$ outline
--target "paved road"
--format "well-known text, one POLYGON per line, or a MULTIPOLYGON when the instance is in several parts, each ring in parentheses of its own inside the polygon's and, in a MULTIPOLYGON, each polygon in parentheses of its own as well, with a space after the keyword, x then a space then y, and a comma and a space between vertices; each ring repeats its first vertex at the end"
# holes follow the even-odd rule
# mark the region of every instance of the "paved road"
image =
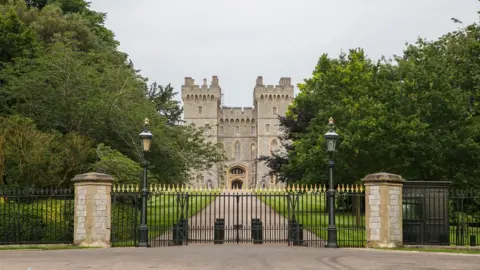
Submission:
POLYGON ((152 248, 147 249, 133 248, 93 249, 44 251, 0 251, 0 270, 51 270, 89 269, 116 270, 145 269, 180 270, 201 270, 205 269, 224 270, 244 269, 251 270, 260 269, 264 270, 277 269, 298 269, 367 270, 441 269, 480 269, 480 255, 462 255, 408 252, 385 251, 358 249, 337 249, 290 247, 272 245, 254 246, 249 244, 241 245, 227 245, 217 246, 209 244, 178 247, 152 248))
MULTIPOLYGON (((225 239, 227 242, 236 243, 237 239, 241 242, 252 242, 252 237, 251 232, 252 226, 251 222, 252 218, 259 218, 263 224, 263 239, 270 243, 284 243, 287 238, 288 224, 288 220, 276 212, 269 206, 252 194, 246 193, 236 197, 234 192, 227 192, 216 199, 209 205, 189 219, 189 239, 193 242, 197 241, 202 242, 208 241, 213 242, 214 238, 214 226, 216 218, 222 218, 225 222, 225 239), (241 227, 234 227, 239 224, 241 227)), ((325 246, 326 242, 309 231, 303 230, 304 245, 319 247, 325 246)), ((172 239, 172 230, 154 240, 152 245, 159 246, 162 240, 172 239)), ((315 230, 325 230, 319 223, 315 230)), ((276 199, 278 204, 279 198, 276 199)))

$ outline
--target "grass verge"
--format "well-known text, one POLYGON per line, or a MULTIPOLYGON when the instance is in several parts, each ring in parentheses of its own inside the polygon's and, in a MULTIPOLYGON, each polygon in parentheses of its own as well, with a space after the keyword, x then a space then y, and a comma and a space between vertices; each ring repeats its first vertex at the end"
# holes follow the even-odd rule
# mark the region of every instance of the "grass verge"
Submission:
MULTIPOLYGON (((298 197, 298 201, 294 202, 296 209, 295 214, 295 218, 299 223, 303 224, 303 228, 313 233, 322 239, 327 240, 328 216, 326 209, 326 194, 305 194, 298 197)), ((366 243, 365 218, 364 214, 358 211, 355 215, 351 211, 341 211, 337 210, 335 220, 337 231, 337 243, 339 247, 364 247, 366 243)), ((278 195, 266 194, 258 194, 257 197, 263 202, 272 208, 276 212, 289 220, 292 215, 292 206, 288 207, 287 197, 282 194, 278 195)), ((349 194, 353 200, 358 200, 364 199, 364 195, 349 194)))

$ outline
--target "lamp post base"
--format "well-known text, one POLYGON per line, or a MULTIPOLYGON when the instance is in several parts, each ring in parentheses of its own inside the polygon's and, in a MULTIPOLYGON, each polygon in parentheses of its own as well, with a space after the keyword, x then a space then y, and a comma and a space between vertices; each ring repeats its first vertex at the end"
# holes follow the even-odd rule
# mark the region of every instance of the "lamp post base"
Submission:
POLYGON ((140 225, 138 232, 139 234, 139 240, 138 247, 150 247, 149 243, 148 242, 148 227, 145 225, 140 225))
POLYGON ((328 234, 327 248, 338 248, 337 241, 337 229, 335 225, 331 226, 330 224, 327 230, 328 234))

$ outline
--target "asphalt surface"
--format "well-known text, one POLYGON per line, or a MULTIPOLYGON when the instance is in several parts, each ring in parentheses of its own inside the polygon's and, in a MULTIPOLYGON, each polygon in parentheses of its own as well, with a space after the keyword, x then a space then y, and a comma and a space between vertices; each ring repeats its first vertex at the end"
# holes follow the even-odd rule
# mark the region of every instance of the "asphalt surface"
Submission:
POLYGON ((361 249, 338 249, 291 247, 280 245, 218 245, 207 244, 203 245, 192 245, 180 247, 147 248, 126 248, 32 251, 0 251, 0 270, 55 270, 86 269, 121 270, 159 269, 219 269, 246 269, 250 270, 259 269, 331 269, 338 270, 387 269, 391 270, 420 269, 480 269, 480 255, 469 255, 440 253, 385 251, 361 249))

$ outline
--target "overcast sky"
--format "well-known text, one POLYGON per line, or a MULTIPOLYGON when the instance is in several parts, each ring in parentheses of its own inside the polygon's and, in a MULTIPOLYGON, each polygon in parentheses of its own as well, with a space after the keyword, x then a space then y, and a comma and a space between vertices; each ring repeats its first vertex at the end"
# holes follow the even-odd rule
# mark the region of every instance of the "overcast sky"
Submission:
POLYGON ((295 85, 311 75, 319 56, 324 53, 334 56, 351 48, 362 47, 371 58, 401 54, 406 42, 413 42, 419 37, 434 39, 459 27, 449 19, 455 17, 468 24, 478 20, 477 12, 480 8, 479 0, 91 0, 91 9, 107 13, 106 26, 114 32, 120 44, 120 50, 127 52, 137 68, 142 70, 142 75, 162 85, 170 83, 178 92, 186 77, 192 77, 198 85, 205 77, 210 84, 212 75, 218 75, 226 106, 252 106, 252 92, 257 76, 264 76, 264 84, 278 84, 279 77, 290 77, 295 85))

